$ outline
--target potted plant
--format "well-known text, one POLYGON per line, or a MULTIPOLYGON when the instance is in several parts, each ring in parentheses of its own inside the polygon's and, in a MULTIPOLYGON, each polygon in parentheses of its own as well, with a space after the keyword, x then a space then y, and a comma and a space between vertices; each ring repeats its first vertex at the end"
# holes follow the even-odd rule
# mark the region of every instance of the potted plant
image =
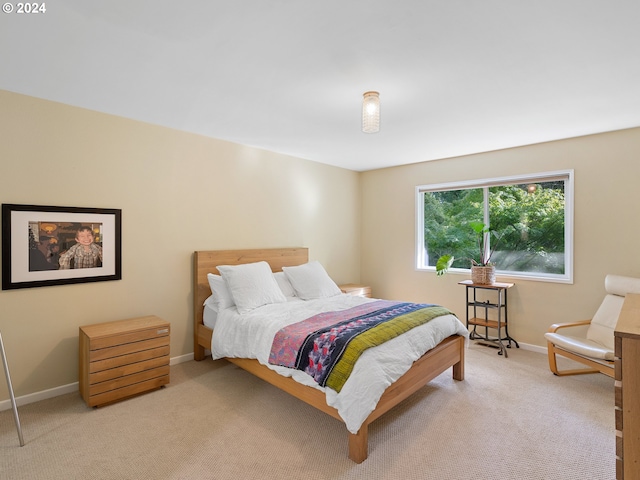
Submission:
MULTIPOLYGON (((468 224, 474 230, 477 235, 477 241, 479 253, 479 257, 475 258, 469 258, 471 265, 472 282, 478 284, 491 284, 495 283, 495 265, 491 263, 491 258, 498 244, 501 237, 494 231, 489 229, 483 222, 473 221, 468 224), (492 234, 496 238, 496 242, 490 247, 489 240, 492 234)), ((454 255, 447 254, 440 257, 436 263, 436 272, 438 276, 444 275, 449 270, 455 259, 454 255)))

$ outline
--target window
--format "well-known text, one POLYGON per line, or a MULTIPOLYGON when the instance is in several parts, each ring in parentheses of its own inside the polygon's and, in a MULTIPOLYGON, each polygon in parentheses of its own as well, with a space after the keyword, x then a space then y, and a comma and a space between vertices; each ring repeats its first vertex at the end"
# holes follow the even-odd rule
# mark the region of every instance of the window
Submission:
POLYGON ((498 274, 533 279, 572 283, 573 219, 573 170, 446 184, 416 186, 416 208, 417 220, 416 261, 418 269, 435 270, 435 265, 440 256, 451 253, 456 259, 450 271, 463 271, 471 269, 471 258, 478 257, 477 235, 468 223, 475 221, 484 222, 495 234, 490 237, 490 247, 493 251, 492 260, 498 274))

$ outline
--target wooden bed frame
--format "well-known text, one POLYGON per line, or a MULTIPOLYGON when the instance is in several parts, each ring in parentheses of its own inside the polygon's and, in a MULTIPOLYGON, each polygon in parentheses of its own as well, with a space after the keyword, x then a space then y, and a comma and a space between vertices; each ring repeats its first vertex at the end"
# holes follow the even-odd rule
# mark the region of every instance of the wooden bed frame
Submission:
MULTIPOLYGON (((366 459, 368 454, 368 425, 449 368, 453 366, 453 379, 464 380, 464 340, 462 336, 455 335, 446 339, 415 362, 410 370, 388 388, 381 397, 376 408, 363 423, 357 434, 348 433, 349 458, 359 464, 366 459)), ((194 255, 194 358, 199 361, 205 359, 205 349, 210 349, 213 330, 203 325, 203 302, 211 293, 207 277, 207 273, 218 273, 216 267, 220 265, 235 265, 263 261, 268 262, 274 272, 281 271, 283 266, 295 266, 308 262, 308 248, 282 248, 277 249, 228 250, 218 251, 196 251, 194 255)), ((327 405, 324 393, 314 388, 297 383, 293 379, 282 376, 253 359, 227 358, 227 360, 318 409, 342 421, 336 409, 327 405)))

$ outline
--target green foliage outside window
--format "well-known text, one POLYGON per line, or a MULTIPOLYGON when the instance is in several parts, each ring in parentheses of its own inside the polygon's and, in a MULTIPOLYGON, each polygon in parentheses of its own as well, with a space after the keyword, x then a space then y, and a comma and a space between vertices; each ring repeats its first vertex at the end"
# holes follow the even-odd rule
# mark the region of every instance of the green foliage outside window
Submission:
POLYGON ((491 260, 499 271, 544 273, 549 274, 564 274, 565 228, 565 208, 564 181, 539 183, 535 185, 526 184, 486 187, 489 206, 488 223, 484 216, 485 188, 424 192, 424 237, 429 266, 433 266, 441 255, 452 254, 457 258, 452 267, 469 268, 469 258, 477 257, 477 235, 469 225, 472 220, 487 223, 500 237, 500 243, 491 260))

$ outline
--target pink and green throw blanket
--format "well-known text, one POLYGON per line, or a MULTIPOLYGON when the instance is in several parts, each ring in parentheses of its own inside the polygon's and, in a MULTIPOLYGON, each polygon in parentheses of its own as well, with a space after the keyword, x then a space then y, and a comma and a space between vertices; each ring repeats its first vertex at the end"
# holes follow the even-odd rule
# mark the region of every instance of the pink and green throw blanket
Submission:
POLYGON ((346 310, 321 313, 302 321, 283 328, 274 337, 269 359, 270 364, 279 365, 304 371, 312 377, 321 386, 327 386, 339 393, 348 378, 356 362, 366 349, 377 346, 433 319, 452 312, 440 306, 379 300, 354 307, 346 310))

